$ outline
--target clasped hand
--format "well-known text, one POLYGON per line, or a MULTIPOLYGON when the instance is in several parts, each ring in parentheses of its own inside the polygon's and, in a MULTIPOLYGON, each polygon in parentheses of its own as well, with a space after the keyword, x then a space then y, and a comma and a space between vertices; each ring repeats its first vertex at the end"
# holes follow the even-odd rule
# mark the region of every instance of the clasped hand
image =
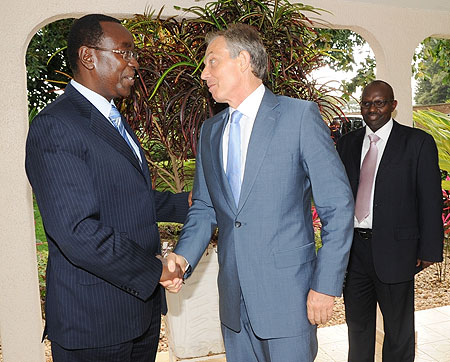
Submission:
POLYGON ((170 253, 166 258, 158 255, 157 257, 162 261, 163 269, 160 280, 160 284, 168 291, 172 293, 178 293, 182 286, 183 282, 183 277, 186 267, 186 262, 184 258, 174 253, 170 253))

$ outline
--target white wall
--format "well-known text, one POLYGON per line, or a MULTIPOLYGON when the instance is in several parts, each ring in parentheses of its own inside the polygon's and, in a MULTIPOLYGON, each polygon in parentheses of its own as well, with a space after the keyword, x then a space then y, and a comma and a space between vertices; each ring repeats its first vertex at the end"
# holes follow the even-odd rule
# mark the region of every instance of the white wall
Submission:
MULTIPOLYGON (((29 40, 40 27, 55 20, 67 17, 78 17, 87 13, 104 13, 118 17, 124 17, 143 12, 150 6, 158 10, 165 4, 164 14, 173 15, 173 5, 191 6, 206 3, 192 0, 132 0, 121 2, 102 0, 79 0, 75 2, 66 0, 1 0, 0 5, 2 41, 0 45, 0 78, 2 82, 0 92, 0 234, 3 238, 0 243, 0 332, 4 362, 44 362, 43 347, 40 343, 42 328, 40 313, 31 191, 24 170, 24 147, 28 125, 27 116, 25 53, 29 40)), ((331 11, 334 15, 324 14, 323 18, 338 27, 349 28, 359 33, 368 41, 376 56, 378 77, 392 84, 399 102, 397 119, 402 123, 411 124, 412 113, 410 80, 411 76, 411 61, 414 50, 420 41, 431 35, 450 35, 450 9, 438 10, 425 10, 430 6, 442 7, 434 0, 389 1, 390 4, 413 4, 414 9, 402 8, 386 5, 379 5, 378 1, 309 0, 304 2, 331 11)))

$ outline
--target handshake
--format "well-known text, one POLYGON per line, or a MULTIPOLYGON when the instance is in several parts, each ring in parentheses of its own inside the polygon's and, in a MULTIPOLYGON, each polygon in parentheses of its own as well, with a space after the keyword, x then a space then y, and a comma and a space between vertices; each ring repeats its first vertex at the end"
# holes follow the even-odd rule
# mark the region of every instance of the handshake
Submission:
POLYGON ((181 288, 184 281, 183 277, 187 267, 187 263, 184 257, 171 252, 167 257, 164 258, 158 254, 157 258, 162 262, 163 270, 160 279, 160 284, 168 291, 172 293, 178 293, 181 288))

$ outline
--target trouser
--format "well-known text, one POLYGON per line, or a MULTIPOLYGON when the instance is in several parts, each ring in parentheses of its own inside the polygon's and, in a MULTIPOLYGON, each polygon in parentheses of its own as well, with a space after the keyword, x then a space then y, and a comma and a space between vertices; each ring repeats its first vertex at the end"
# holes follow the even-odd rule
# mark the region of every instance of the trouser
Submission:
POLYGON ((384 323, 383 362, 413 362, 415 354, 414 321, 414 280, 401 283, 391 284, 382 283, 376 275, 373 262, 371 238, 364 239, 355 232, 344 289, 344 296, 346 320, 348 326, 349 344, 349 362, 373 362, 375 353, 376 317, 376 305, 379 304, 384 323))
POLYGON ((240 332, 236 332, 228 328, 222 324, 222 332, 225 346, 227 362, 313 362, 318 350, 316 327, 311 328, 311 332, 303 335, 285 338, 261 339, 254 333, 249 320, 245 303, 241 294, 241 303, 240 307, 241 315, 241 328, 240 332))
POLYGON ((161 318, 160 308, 160 303, 155 302, 150 325, 146 332, 142 335, 130 341, 114 345, 97 348, 77 349, 66 349, 54 342, 51 343, 52 357, 54 362, 155 362, 158 347, 161 318))

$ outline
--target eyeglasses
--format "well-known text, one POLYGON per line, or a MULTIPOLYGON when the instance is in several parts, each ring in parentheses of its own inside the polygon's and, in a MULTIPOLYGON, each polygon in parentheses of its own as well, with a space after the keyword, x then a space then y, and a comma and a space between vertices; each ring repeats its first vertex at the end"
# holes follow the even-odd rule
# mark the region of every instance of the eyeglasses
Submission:
POLYGON ((373 104, 376 108, 382 108, 388 103, 390 103, 394 101, 395 100, 376 100, 372 102, 370 101, 361 101, 360 103, 360 107, 366 109, 370 108, 373 104))
POLYGON ((92 46, 88 48, 90 48, 102 51, 108 51, 113 52, 113 53, 122 55, 122 56, 125 61, 129 61, 133 58, 136 60, 138 60, 138 54, 136 51, 132 50, 125 50, 111 49, 107 49, 98 47, 94 47, 92 46))

